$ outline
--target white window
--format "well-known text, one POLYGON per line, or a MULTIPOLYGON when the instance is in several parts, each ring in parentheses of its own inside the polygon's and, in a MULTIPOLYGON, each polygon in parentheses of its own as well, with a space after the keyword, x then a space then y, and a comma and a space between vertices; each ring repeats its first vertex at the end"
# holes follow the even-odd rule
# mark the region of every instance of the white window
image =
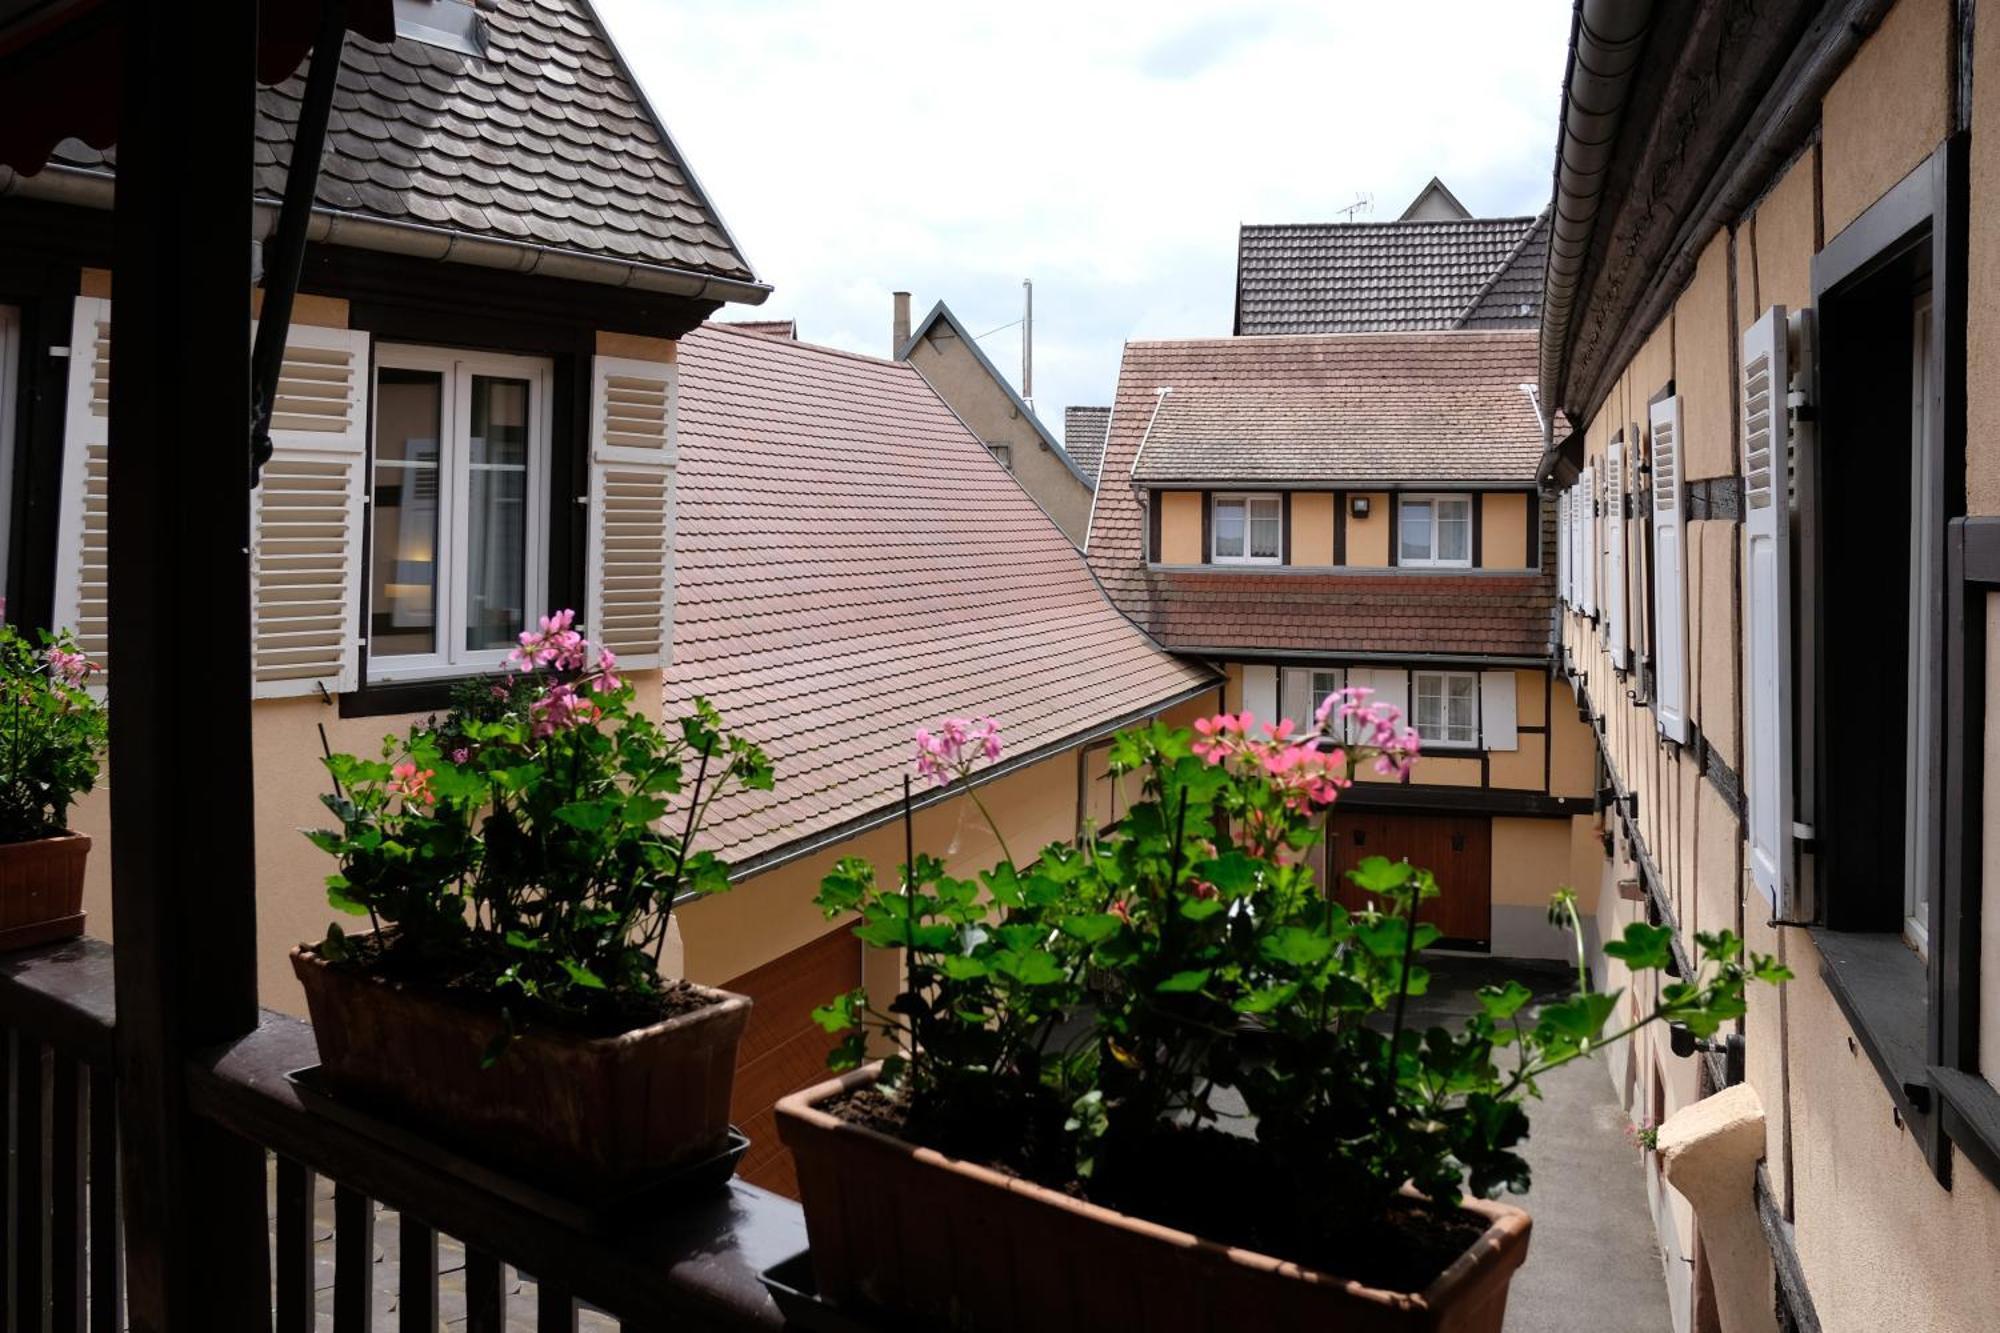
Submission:
POLYGON ((1400 497, 1398 518, 1399 540, 1398 564, 1408 566, 1470 567, 1471 563, 1472 497, 1447 495, 1419 496, 1400 497))
POLYGON ((1477 745, 1479 733, 1478 718, 1479 676, 1473 673, 1416 672, 1414 678, 1413 725, 1425 744, 1471 747, 1477 745))
POLYGON ((378 352, 371 480, 368 655, 372 680, 392 680, 490 670, 500 667, 522 631, 545 606, 550 364, 542 360, 386 346, 378 352))
MULTIPOLYGON (((1302 668, 1288 667, 1283 669, 1281 685, 1281 704, 1284 716, 1291 719, 1300 733, 1312 729, 1320 707, 1326 699, 1345 685, 1345 672, 1337 668, 1302 668)), ((1337 739, 1342 735, 1341 721, 1333 718, 1330 731, 1337 739)))
POLYGON ((1011 472, 1013 469, 1010 444, 1001 442, 989 442, 987 446, 990 452, 1003 468, 1011 472))
POLYGON ((1213 498, 1211 559, 1218 563, 1278 563, 1282 557, 1282 497, 1277 495, 1220 495, 1213 498))

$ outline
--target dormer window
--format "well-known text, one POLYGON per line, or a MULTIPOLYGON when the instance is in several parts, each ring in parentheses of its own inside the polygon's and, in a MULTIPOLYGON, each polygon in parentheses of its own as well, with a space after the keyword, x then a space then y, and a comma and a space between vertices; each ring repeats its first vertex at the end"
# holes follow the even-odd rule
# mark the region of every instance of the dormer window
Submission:
POLYGON ((1211 560, 1215 563, 1279 563, 1282 557, 1283 535, 1283 498, 1274 494, 1247 495, 1219 495, 1213 498, 1211 560))
POLYGON ((1400 498, 1398 514, 1398 565, 1417 567, 1470 567, 1472 563, 1472 498, 1465 495, 1407 495, 1400 498))

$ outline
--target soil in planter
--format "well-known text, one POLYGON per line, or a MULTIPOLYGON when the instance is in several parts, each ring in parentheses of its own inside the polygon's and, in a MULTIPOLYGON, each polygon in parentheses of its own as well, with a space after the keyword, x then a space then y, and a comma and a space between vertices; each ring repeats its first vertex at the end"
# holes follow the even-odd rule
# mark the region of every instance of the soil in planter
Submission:
POLYGON ((554 1030, 589 1038, 617 1036, 719 1003, 719 998, 680 980, 664 981, 656 993, 607 990, 588 993, 588 1008, 578 1010, 559 1009, 515 994, 497 995, 491 980, 504 966, 474 947, 449 955, 418 955, 395 949, 393 931, 346 936, 347 957, 330 965, 371 974, 476 1010, 497 1014, 504 1008, 512 1011, 517 1031, 554 1030))
POLYGON ((1296 1173, 1254 1140, 1208 1128, 1167 1127, 1121 1156, 1101 1161, 1090 1180, 1078 1180, 1069 1166, 1073 1140, 1061 1130, 1064 1114, 1056 1106, 987 1108, 984 1114, 954 1116, 949 1124, 913 1114, 908 1100, 870 1087, 822 1105, 842 1120, 1020 1177, 1113 1210, 1385 1290, 1417 1293, 1425 1288, 1484 1234, 1486 1219, 1404 1196, 1365 1216, 1345 1216, 1332 1224, 1300 1216, 1296 1173))

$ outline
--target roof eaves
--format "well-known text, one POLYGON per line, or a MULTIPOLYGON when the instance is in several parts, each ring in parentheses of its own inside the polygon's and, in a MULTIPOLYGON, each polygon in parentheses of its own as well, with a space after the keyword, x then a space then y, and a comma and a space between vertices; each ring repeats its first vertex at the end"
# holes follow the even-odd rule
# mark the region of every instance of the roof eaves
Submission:
POLYGON ((939 300, 896 352, 895 361, 906 361, 910 353, 940 318, 947 322, 964 345, 972 352, 977 362, 1008 397, 1012 406, 1028 421, 1044 443, 1082 485, 1094 488, 1094 484, 1069 455, 1060 442, 978 345, 976 341, 943 300, 939 300))

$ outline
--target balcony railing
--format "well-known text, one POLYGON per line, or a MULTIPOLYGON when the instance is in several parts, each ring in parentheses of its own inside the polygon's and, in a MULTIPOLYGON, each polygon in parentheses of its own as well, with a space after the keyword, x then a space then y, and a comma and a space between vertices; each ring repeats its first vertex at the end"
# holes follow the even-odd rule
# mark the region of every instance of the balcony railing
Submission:
MULTIPOLYGON (((523 1294, 532 1285, 536 1330, 578 1330, 580 1307, 600 1311, 626 1330, 744 1330, 786 1326, 758 1275, 805 1248, 803 1216, 793 1202, 740 1181, 681 1202, 608 1235, 588 1234, 472 1184, 422 1157, 390 1146, 305 1107, 286 1074, 318 1062, 311 1026, 266 1011, 254 1032, 192 1058, 184 1069, 189 1107, 203 1122, 265 1149, 275 1187, 270 1193, 268 1249, 261 1262, 278 1333, 302 1333, 320 1326, 316 1249, 327 1249, 315 1210, 321 1180, 332 1186, 332 1326, 337 1333, 389 1328, 375 1313, 393 1303, 395 1329, 434 1332, 458 1310, 440 1310, 440 1269, 462 1288, 467 1333, 498 1333, 509 1326, 506 1266, 521 1273, 523 1294), (375 1263, 378 1205, 396 1212, 396 1252, 375 1263), (440 1261, 440 1238, 463 1261, 440 1261)), ((124 1325, 112 946, 86 939, 0 957, 0 1029, 10 1070, 5 1086, 8 1133, 0 1198, 6 1201, 0 1328, 27 1333, 119 1333, 124 1325)))

